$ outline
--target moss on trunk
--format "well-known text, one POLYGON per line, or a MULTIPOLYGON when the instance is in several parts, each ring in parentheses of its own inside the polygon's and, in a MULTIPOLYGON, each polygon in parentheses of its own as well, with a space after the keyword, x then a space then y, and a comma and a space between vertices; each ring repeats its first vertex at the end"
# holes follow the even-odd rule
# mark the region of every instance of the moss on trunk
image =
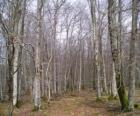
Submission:
POLYGON ((117 73, 116 76, 117 88, 120 101, 121 105, 121 110, 124 110, 122 111, 127 110, 128 110, 128 97, 127 97, 124 85, 122 75, 123 74, 117 73))

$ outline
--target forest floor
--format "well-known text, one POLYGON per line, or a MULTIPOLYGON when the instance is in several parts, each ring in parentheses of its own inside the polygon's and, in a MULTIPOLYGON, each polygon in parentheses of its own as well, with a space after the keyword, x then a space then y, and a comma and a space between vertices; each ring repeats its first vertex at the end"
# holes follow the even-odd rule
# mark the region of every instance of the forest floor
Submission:
MULTIPOLYGON (((25 101, 20 108, 18 108, 14 109, 14 115, 12 116, 140 116, 140 110, 136 110, 133 112, 121 112, 118 100, 110 100, 110 102, 106 96, 103 97, 101 101, 97 101, 96 99, 95 92, 91 91, 83 91, 78 94, 74 93, 73 93, 65 95, 62 97, 58 97, 54 99, 56 100, 51 100, 49 104, 47 102, 43 101, 42 102, 42 106, 40 111, 36 112, 33 111, 33 106, 29 100, 29 97, 27 97, 25 101)), ((137 103, 140 103, 140 91, 135 92, 137 93, 136 97, 137 103)), ((3 115, 1 114, 0 116, 6 116, 8 115, 3 115)), ((0 104, 1 107, 3 105, 1 104, 0 104)))

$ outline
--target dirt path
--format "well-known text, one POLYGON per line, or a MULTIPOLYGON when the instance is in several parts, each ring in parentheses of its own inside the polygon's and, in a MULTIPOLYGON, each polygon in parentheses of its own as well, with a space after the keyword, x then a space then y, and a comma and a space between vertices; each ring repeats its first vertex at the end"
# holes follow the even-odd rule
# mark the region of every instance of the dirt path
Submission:
POLYGON ((140 111, 136 111, 133 113, 121 113, 119 109, 119 106, 117 101, 112 101, 108 102, 106 97, 103 98, 103 101, 96 101, 95 93, 91 91, 86 92, 84 91, 80 93, 81 94, 70 96, 71 95, 67 95, 61 98, 57 98, 57 100, 53 101, 51 101, 49 105, 43 101, 41 111, 37 112, 33 112, 32 110, 33 106, 29 103, 25 103, 20 109, 15 109, 14 114, 14 116, 140 116, 140 111))

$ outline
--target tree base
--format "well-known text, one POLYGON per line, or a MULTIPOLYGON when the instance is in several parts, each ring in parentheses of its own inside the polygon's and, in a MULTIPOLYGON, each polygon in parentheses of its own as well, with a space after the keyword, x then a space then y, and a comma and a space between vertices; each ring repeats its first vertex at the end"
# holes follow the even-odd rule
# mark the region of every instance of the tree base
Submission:
POLYGON ((110 101, 114 100, 118 100, 118 97, 116 96, 112 96, 112 95, 108 97, 109 102, 110 101))
POLYGON ((37 106, 34 106, 34 109, 32 110, 33 112, 38 111, 41 109, 37 106))
POLYGON ((15 104, 16 108, 20 108, 22 106, 23 102, 21 101, 17 101, 16 106, 15 104))

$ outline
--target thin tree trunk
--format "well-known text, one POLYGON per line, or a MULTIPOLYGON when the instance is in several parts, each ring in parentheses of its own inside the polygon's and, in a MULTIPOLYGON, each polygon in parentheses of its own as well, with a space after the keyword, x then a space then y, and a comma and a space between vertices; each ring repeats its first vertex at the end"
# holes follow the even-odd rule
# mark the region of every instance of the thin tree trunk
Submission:
POLYGON ((51 72, 49 72, 51 64, 53 57, 51 53, 51 56, 49 60, 46 72, 47 83, 48 89, 48 103, 50 101, 51 95, 51 87, 50 89, 51 86, 51 82, 50 84, 51 80, 50 82, 50 77, 49 73, 51 72))
MULTIPOLYGON (((81 91, 81 86, 82 82, 81 84, 82 80, 82 75, 83 77, 82 72, 82 67, 83 69, 82 62, 82 50, 80 50, 80 61, 79 59, 80 63, 80 71, 78 83, 78 91, 81 91)), ((81 44, 81 42, 79 43, 81 44)), ((81 40, 80 39, 80 41, 81 41, 81 40)), ((81 46, 82 45, 80 45, 80 46, 81 46)))
POLYGON ((102 58, 102 67, 103 65, 102 69, 103 73, 102 71, 103 79, 104 91, 107 95, 108 94, 107 81, 106 74, 105 65, 104 58, 102 58))

